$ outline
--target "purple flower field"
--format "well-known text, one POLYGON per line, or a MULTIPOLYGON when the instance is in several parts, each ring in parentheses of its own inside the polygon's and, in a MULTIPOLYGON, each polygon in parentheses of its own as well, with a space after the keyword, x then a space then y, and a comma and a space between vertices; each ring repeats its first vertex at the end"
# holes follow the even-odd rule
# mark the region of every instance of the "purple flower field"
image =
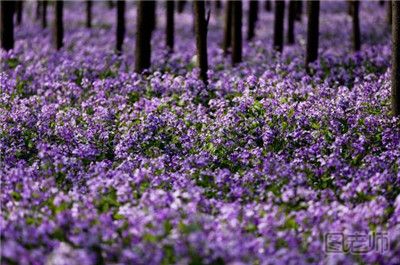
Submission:
MULTIPOLYGON (((375 264, 400 265, 400 119, 390 114, 390 89, 391 32, 386 20, 387 9, 376 2, 360 2, 361 51, 353 53, 351 40, 352 24, 346 1, 332 2, 321 1, 319 48, 319 59, 311 65, 311 75, 307 74, 304 66, 307 26, 307 15, 295 24, 295 45, 285 45, 282 55, 272 49, 274 15, 260 6, 255 36, 252 41, 243 40, 243 62, 233 67, 221 48, 224 12, 217 14, 212 3, 208 34, 209 83, 207 87, 199 78, 191 3, 186 6, 184 12, 175 14, 175 46, 173 54, 165 48, 165 4, 157 2, 157 23, 152 39, 152 66, 143 74, 135 74, 136 2, 126 2, 126 33, 122 56, 115 53, 116 10, 108 8, 106 2, 93 2, 93 28, 85 29, 85 6, 83 2, 64 2, 64 47, 58 51, 52 47, 51 26, 43 30, 39 20, 35 20, 35 2, 24 2, 23 22, 15 28, 15 48, 9 51, 1 50, 0 94, 1 264, 73 265, 118 264, 265 265, 326 264, 330 265, 375 264), (363 247, 366 241, 356 241, 353 236, 382 235, 382 240, 367 251, 357 252, 355 245, 347 246, 351 251, 329 251, 328 247, 343 247, 329 240, 332 235, 363 247)), ((243 35, 247 28, 247 1, 243 2, 243 35)), ((54 11, 49 5, 49 24, 53 19, 54 11)))

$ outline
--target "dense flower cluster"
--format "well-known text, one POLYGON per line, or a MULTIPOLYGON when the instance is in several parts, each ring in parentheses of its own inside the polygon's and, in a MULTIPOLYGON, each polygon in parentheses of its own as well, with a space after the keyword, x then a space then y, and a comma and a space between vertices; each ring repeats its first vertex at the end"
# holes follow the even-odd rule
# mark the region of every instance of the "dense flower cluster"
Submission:
MULTIPOLYGON (((256 39, 244 45, 244 62, 232 69, 220 48, 222 17, 212 15, 209 32, 210 84, 207 88, 199 81, 195 62, 191 10, 177 16, 175 54, 165 53, 163 4, 159 3, 157 26, 153 40, 153 66, 145 76, 133 73, 133 54, 135 10, 132 3, 128 3, 127 22, 128 34, 124 46, 124 55, 119 57, 113 53, 115 25, 115 10, 108 10, 102 2, 94 4, 94 29, 84 29, 84 4, 67 3, 66 22, 65 47, 57 53, 50 45, 50 31, 40 29, 39 22, 16 27, 16 48, 8 53, 1 51, 0 138, 1 188, 1 254, 4 264, 291 264, 400 264, 400 120, 390 116, 390 41, 384 10, 375 2, 362 3, 360 16, 364 44, 361 52, 352 54, 350 42, 351 21, 346 12, 346 3, 323 2, 321 8, 321 59, 312 67, 313 76, 306 75, 303 66, 305 19, 296 25, 296 45, 286 48, 281 56, 270 51, 273 15, 261 10, 256 39), (387 251, 371 251, 365 254, 343 253, 325 253, 325 234, 336 232, 347 234, 387 233, 390 245, 387 251)), ((27 3, 25 20, 29 20, 34 8, 27 3)))

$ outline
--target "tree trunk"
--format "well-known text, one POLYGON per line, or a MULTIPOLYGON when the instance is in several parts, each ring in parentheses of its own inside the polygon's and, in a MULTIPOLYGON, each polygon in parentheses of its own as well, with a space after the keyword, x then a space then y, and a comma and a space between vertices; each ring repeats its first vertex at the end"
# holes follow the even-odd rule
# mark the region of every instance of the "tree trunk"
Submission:
POLYGON ((353 0, 347 0, 347 9, 348 7, 347 12, 349 16, 352 16, 353 12, 352 11, 353 6, 351 2, 353 0))
POLYGON ((275 3, 275 8, 274 29, 274 38, 273 47, 276 51, 281 52, 283 51, 283 39, 284 33, 283 35, 284 29, 284 14, 285 2, 282 0, 277 0, 275 3))
POLYGON ((174 12, 175 4, 174 0, 167 0, 166 5, 167 18, 166 23, 166 45, 171 53, 174 49, 174 12))
POLYGON ((55 47, 57 50, 61 49, 62 46, 63 48, 63 38, 64 34, 63 21, 63 1, 56 1, 55 4, 55 11, 54 30, 54 43, 55 47))
POLYGON ((21 0, 20 1, 16 1, 16 23, 17 25, 21 25, 23 12, 23 1, 21 0))
POLYGON ((392 25, 392 2, 395 2, 390 0, 388 1, 387 10, 387 21, 389 26, 391 27, 392 25))
POLYGON ((272 11, 272 7, 271 0, 265 0, 265 2, 264 7, 267 12, 271 12, 272 11))
POLYGON ((42 1, 42 28, 46 28, 47 26, 47 11, 48 1, 42 1))
POLYGON ((225 55, 227 54, 230 46, 231 46, 232 24, 232 0, 228 0, 226 4, 225 21, 224 30, 223 49, 225 55))
POLYGON ((352 10, 353 30, 353 47, 354 51, 359 51, 361 47, 360 27, 359 20, 359 8, 360 2, 357 0, 353 0, 352 3, 352 10))
POLYGON ((1 1, 1 47, 7 51, 13 49, 14 47, 14 33, 13 16, 15 8, 15 2, 11 1, 1 1))
POLYGON ((232 65, 236 65, 234 64, 239 63, 242 61, 242 2, 241 0, 237 0, 232 3, 232 65))
POLYGON ((252 40, 255 35, 255 26, 258 19, 258 0, 250 0, 249 4, 248 21, 248 31, 247 40, 252 40))
POLYGON ((193 1, 194 8, 195 24, 196 43, 197 51, 197 59, 199 63, 200 71, 200 77, 203 81, 206 86, 208 82, 207 79, 208 64, 207 49, 207 24, 205 16, 205 4, 204 0, 193 1))
POLYGON ((392 111, 395 116, 400 116, 400 1, 392 1, 392 8, 392 38, 392 92, 391 90, 392 98, 392 111))
POLYGON ((36 2, 36 6, 35 19, 38 20, 39 20, 41 16, 42 2, 41 0, 37 0, 36 2))
POLYGON ((87 28, 91 28, 92 25, 91 21, 92 23, 92 0, 87 0, 86 3, 86 26, 87 28))
POLYGON ((121 0, 117 1, 117 23, 116 42, 116 50, 118 54, 121 54, 122 52, 122 48, 124 40, 125 32, 125 0, 121 0))
POLYGON ((307 34, 307 38, 306 57, 305 64, 307 72, 309 73, 309 65, 310 63, 315 61, 318 57, 319 35, 319 20, 320 2, 318 1, 310 1, 312 2, 308 2, 308 17, 307 34))
MULTIPOLYGON (((108 6, 109 9, 113 9, 115 5, 113 1, 112 0, 108 0, 107 2, 108 6)), ((117 0, 117 2, 119 1, 121 0, 117 0)))
POLYGON ((183 13, 186 3, 187 2, 183 0, 181 1, 178 0, 178 4, 177 9, 178 13, 183 13))
POLYGON ((296 1, 292 0, 290 0, 289 6, 288 19, 288 33, 287 31, 288 44, 294 44, 295 42, 294 29, 295 25, 296 13, 297 6, 296 1))
POLYGON ((136 39, 135 62, 135 71, 140 73, 144 70, 149 68, 151 64, 151 41, 152 31, 154 27, 152 16, 154 16, 154 1, 141 0, 137 2, 137 28, 136 39))
POLYGON ((151 8, 152 12, 150 14, 149 18, 148 18, 151 24, 151 31, 153 32, 156 28, 157 22, 156 11, 156 7, 157 1, 151 0, 152 1, 147 1, 151 3, 153 7, 151 8))
POLYGON ((219 15, 222 8, 222 4, 221 0, 215 0, 215 6, 216 14, 219 15))
POLYGON ((295 19, 296 21, 300 21, 302 20, 303 8, 303 2, 300 0, 299 1, 295 1, 296 5, 296 14, 295 19))

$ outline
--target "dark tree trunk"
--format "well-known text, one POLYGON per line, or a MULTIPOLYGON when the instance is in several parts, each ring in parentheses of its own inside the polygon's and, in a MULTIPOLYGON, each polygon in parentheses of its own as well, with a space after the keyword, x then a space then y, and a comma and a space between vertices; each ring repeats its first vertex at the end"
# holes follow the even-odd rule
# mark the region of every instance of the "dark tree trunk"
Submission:
POLYGON ((292 0, 290 0, 289 6, 288 19, 288 33, 287 31, 288 44, 294 44, 295 42, 294 29, 295 25, 296 13, 297 6, 296 1, 292 0))
POLYGON ((252 40, 255 35, 255 26, 258 19, 258 0, 250 0, 249 4, 248 21, 248 29, 247 40, 252 40))
POLYGON ((225 19, 223 45, 224 54, 227 54, 230 46, 231 46, 232 24, 232 0, 228 0, 226 4, 225 19))
POLYGON ((204 0, 193 1, 194 8, 195 24, 196 43, 197 51, 197 58, 199 63, 200 71, 200 77, 206 86, 208 82, 207 79, 208 64, 207 45, 207 23, 205 15, 205 4, 204 0))
POLYGON ((174 12, 175 4, 174 0, 167 0, 166 5, 167 18, 166 25, 166 45, 171 53, 174 49, 174 12))
POLYGON ((320 2, 318 1, 310 1, 312 2, 308 2, 308 15, 307 36, 307 40, 306 55, 305 64, 307 72, 309 72, 309 65, 310 63, 315 61, 318 57, 319 35, 319 20, 320 2))
POLYGON ((387 18, 388 24, 391 28, 392 24, 392 2, 393 2, 395 1, 390 1, 392 0, 388 1, 387 10, 387 18))
POLYGON ((182 0, 181 1, 179 0, 178 1, 177 9, 178 13, 183 13, 184 9, 185 9, 186 1, 182 0))
POLYGON ((347 0, 347 8, 348 6, 347 12, 349 16, 352 16, 352 6, 353 8, 351 1, 353 0, 347 0))
POLYGON ((6 50, 10 50, 14 48, 14 33, 13 16, 15 8, 15 2, 11 1, 1 1, 1 47, 6 50))
POLYGON ((116 50, 118 54, 121 54, 122 53, 122 49, 125 33, 125 0, 118 0, 117 3, 117 23, 116 42, 116 50))
POLYGON ((400 1, 392 1, 392 26, 392 94, 392 111, 395 116, 400 116, 400 1))
POLYGON ((276 51, 281 52, 283 51, 283 46, 284 26, 284 14, 285 2, 282 0, 277 0, 275 3, 275 8, 274 29, 274 38, 273 47, 276 51))
POLYGON ((380 6, 384 6, 385 1, 381 0, 379 2, 380 6))
POLYGON ((42 28, 46 28, 47 26, 47 11, 48 1, 42 1, 42 28))
POLYGON ((36 9, 35 18, 36 20, 40 20, 41 14, 42 5, 42 1, 41 0, 37 0, 36 3, 36 9))
POLYGON ((232 6, 232 65, 236 65, 234 64, 239 63, 242 61, 242 12, 243 14, 242 7, 242 1, 240 0, 235 0, 237 1, 233 1, 232 6))
POLYGON ((215 2, 215 6, 216 14, 219 15, 222 8, 222 4, 221 0, 216 0, 215 2))
POLYGON ((92 0, 87 0, 86 3, 86 26, 87 28, 91 28, 92 24, 92 0))
POLYGON ((295 1, 296 5, 296 14, 295 19, 296 21, 300 21, 302 20, 303 8, 303 3, 301 0, 299 1, 295 1))
POLYGON ((353 0, 352 3, 352 11, 353 31, 353 47, 354 51, 359 51, 361 47, 361 43, 359 17, 359 8, 360 2, 357 0, 353 0))
MULTIPOLYGON (((108 7, 109 9, 113 9, 115 6, 114 1, 110 0, 107 1, 108 7)), ((121 0, 117 0, 117 2, 119 1, 121 0)))
POLYGON ((153 26, 152 16, 154 16, 154 11, 155 7, 154 5, 154 1, 141 0, 137 2, 137 28, 136 39, 135 62, 135 71, 140 73, 144 70, 149 68, 151 64, 151 40, 152 32, 154 25, 153 26))
POLYGON ((151 0, 153 1, 149 1, 147 2, 151 2, 153 6, 151 10, 152 10, 152 11, 149 17, 149 20, 151 24, 151 31, 154 31, 156 28, 157 22, 156 11, 156 7, 157 1, 151 0))
POLYGON ((271 12, 272 11, 272 7, 271 0, 265 0, 264 7, 267 12, 271 12))
POLYGON ((22 20, 23 8, 23 1, 21 0, 20 1, 16 1, 16 23, 17 25, 21 25, 22 20))
POLYGON ((54 44, 56 49, 59 50, 62 46, 63 48, 63 38, 64 34, 63 21, 63 1, 56 1, 55 4, 55 11, 54 30, 54 44))

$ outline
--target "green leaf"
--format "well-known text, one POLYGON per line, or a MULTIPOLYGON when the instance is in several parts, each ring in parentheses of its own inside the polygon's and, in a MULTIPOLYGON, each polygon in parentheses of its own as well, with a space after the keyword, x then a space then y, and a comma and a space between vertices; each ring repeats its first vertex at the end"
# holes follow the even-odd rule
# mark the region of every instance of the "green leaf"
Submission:
POLYGON ((20 193, 13 191, 11 193, 12 198, 16 201, 20 201, 22 199, 22 195, 20 193))
POLYGON ((8 66, 12 69, 15 69, 20 63, 18 59, 16 58, 11 58, 7 60, 7 62, 8 66))
POLYGON ((143 235, 143 240, 150 243, 157 243, 158 241, 157 235, 156 237, 155 235, 148 233, 147 233, 143 235))

